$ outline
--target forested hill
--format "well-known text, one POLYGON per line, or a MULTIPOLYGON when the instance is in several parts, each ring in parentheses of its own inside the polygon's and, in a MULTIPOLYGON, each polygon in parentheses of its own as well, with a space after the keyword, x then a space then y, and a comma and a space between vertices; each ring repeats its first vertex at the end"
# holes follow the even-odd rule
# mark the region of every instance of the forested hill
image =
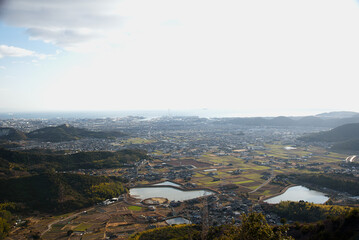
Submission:
POLYGON ((359 151, 359 123, 354 123, 350 124, 346 124, 335 128, 329 131, 325 131, 304 136, 298 139, 307 142, 329 142, 334 144, 333 150, 342 151, 359 151))
POLYGON ((8 177, 17 174, 21 174, 21 172, 38 172, 36 173, 47 171, 51 169, 58 171, 84 169, 116 168, 122 167, 126 164, 133 164, 139 160, 147 158, 146 152, 139 150, 122 150, 115 152, 106 152, 102 151, 94 152, 83 152, 72 154, 60 154, 36 152, 29 152, 13 151, 0 148, 0 177, 8 177))
POLYGON ((56 142, 76 140, 83 138, 104 138, 123 137, 125 134, 121 132, 112 131, 110 132, 105 132, 101 131, 101 132, 90 131, 85 129, 79 128, 74 127, 67 124, 64 124, 59 126, 53 127, 47 127, 36 130, 28 133, 27 137, 31 139, 37 139, 43 141, 52 142, 56 142))
POLYGON ((335 128, 329 131, 325 131, 308 135, 301 138, 300 139, 304 141, 308 141, 329 142, 338 142, 359 139, 359 123, 354 123, 350 124, 346 124, 335 128))
POLYGON ((242 222, 239 226, 231 224, 227 225, 223 225, 216 227, 210 227, 204 231, 201 225, 175 225, 149 230, 132 235, 129 239, 134 240, 146 240, 159 239, 163 240, 182 239, 189 239, 198 240, 202 239, 211 240, 227 239, 242 240, 260 240, 264 239, 277 240, 306 240, 310 239, 333 240, 339 239, 346 240, 359 238, 359 209, 354 209, 342 215, 328 218, 319 222, 307 224, 297 222, 291 225, 282 225, 278 226, 269 225, 262 214, 253 212, 246 215, 242 215, 242 222))
POLYGON ((0 140, 15 140, 34 139, 39 141, 50 142, 57 142, 77 140, 84 138, 109 138, 122 137, 127 135, 123 133, 118 131, 91 131, 86 129, 73 127, 67 124, 63 124, 55 127, 48 127, 42 128, 32 131, 28 133, 25 133, 19 130, 12 128, 0 128, 0 140))
POLYGON ((23 140, 27 138, 26 134, 20 131, 13 128, 7 128, 9 127, 3 128, 4 127, 0 128, 0 140, 11 140, 9 141, 18 140, 23 140))
POLYGON ((0 179, 0 202, 13 202, 22 206, 26 209, 32 210, 36 210, 44 212, 66 212, 85 207, 113 197, 117 197, 126 191, 120 180, 122 179, 115 178, 103 177, 75 174, 47 173, 25 177, 5 179, 0 179))

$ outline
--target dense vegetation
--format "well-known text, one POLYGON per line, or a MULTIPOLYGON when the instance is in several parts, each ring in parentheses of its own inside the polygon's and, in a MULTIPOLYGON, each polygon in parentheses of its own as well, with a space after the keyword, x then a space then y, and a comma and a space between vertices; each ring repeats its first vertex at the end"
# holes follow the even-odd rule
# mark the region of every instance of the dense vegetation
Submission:
POLYGON ((122 137, 126 134, 119 132, 114 131, 108 132, 97 132, 86 130, 87 129, 78 128, 65 124, 59 126, 53 127, 47 127, 35 130, 27 134, 27 137, 31 139, 37 139, 42 141, 55 142, 67 141, 76 140, 83 138, 105 138, 122 137))
POLYGON ((66 212, 80 208, 86 207, 103 200, 118 196, 126 191, 119 178, 98 177, 86 175, 74 174, 47 173, 32 176, 16 178, 4 179, 0 179, 0 202, 14 202, 24 207, 24 209, 37 210, 45 212, 66 212))
POLYGON ((25 134, 25 133, 22 132, 13 128, 5 128, 1 127, 0 130, 0 140, 12 140, 10 141, 17 140, 22 140, 27 138, 25 134))
POLYGON ((138 233, 128 239, 133 240, 146 240, 161 239, 165 240, 170 239, 176 239, 180 240, 191 239, 195 240, 197 239, 201 239, 201 229, 199 225, 176 225, 172 226, 155 229, 149 230, 139 233, 138 233))
POLYGON ((274 239, 278 240, 283 239, 295 239, 299 240, 312 239, 328 240, 341 239, 358 239, 359 235, 359 213, 358 209, 353 209, 340 216, 331 216, 324 220, 308 224, 301 224, 297 222, 292 225, 271 226, 266 223, 264 216, 260 213, 251 213, 247 215, 242 215, 242 223, 240 226, 232 225, 224 225, 217 227, 211 227, 204 233, 199 225, 178 225, 149 230, 134 235, 129 239, 134 240, 146 240, 159 239, 163 240, 176 239, 190 239, 197 240, 201 239, 212 240, 245 240, 274 239))
POLYGON ((319 174, 302 174, 304 175, 299 175, 296 177, 299 181, 323 187, 325 187, 342 192, 347 192, 351 194, 356 196, 359 195, 359 178, 357 177, 346 175, 348 176, 342 175, 337 175, 333 174, 329 175, 319 174))
POLYGON ((88 169, 115 168, 124 166, 124 164, 131 164, 147 157, 145 152, 138 150, 123 150, 115 152, 105 152, 101 151, 97 152, 82 152, 74 154, 64 154, 36 152, 30 152, 12 151, 0 148, 0 176, 12 176, 19 172, 34 172, 38 173, 50 170, 51 169, 59 171, 67 170, 88 169))
POLYGON ((263 207, 266 212, 270 212, 278 214, 282 218, 294 221, 307 222, 314 222, 322 220, 331 217, 343 215, 349 212, 353 208, 333 205, 328 205, 316 204, 305 202, 299 202, 283 201, 278 204, 264 204, 263 207))
POLYGON ((12 222, 12 216, 10 211, 13 209, 14 209, 15 205, 11 203, 2 203, 4 204, 0 204, 0 239, 4 239, 8 234, 10 230, 12 222))
POLYGON ((34 139, 47 142, 56 142, 77 140, 83 138, 109 138, 122 137, 126 135, 122 132, 114 131, 110 131, 106 132, 102 131, 97 132, 75 127, 65 124, 59 126, 53 127, 47 127, 35 130, 28 133, 27 134, 13 128, 0 128, 0 140, 15 140, 34 139))
POLYGON ((308 224, 299 224, 297 223, 290 227, 288 234, 292 236, 298 240, 315 239, 320 240, 335 240, 339 239, 344 240, 349 239, 353 240, 355 239, 359 239, 359 209, 354 209, 349 212, 343 215, 335 217, 329 217, 325 220, 314 223, 308 224))
POLYGON ((342 151, 349 152, 347 151, 355 152, 359 152, 359 139, 354 139, 356 140, 350 140, 334 144, 331 149, 335 151, 342 151))
POLYGON ((164 240, 171 239, 191 239, 195 240, 199 239, 216 240, 222 239, 245 240, 252 240, 265 239, 270 240, 293 239, 290 237, 286 236, 286 232, 287 228, 285 226, 275 227, 268 225, 264 216, 260 213, 253 212, 247 215, 244 213, 241 217, 242 223, 240 226, 230 225, 225 225, 217 227, 212 227, 207 230, 202 231, 203 229, 197 225, 179 225, 150 230, 133 235, 130 239, 135 240, 145 240, 160 239, 164 240))
POLYGON ((337 127, 329 131, 325 131, 317 133, 307 135, 298 139, 307 142, 330 142, 334 143, 333 150, 342 151, 359 151, 359 123, 352 123, 337 127))

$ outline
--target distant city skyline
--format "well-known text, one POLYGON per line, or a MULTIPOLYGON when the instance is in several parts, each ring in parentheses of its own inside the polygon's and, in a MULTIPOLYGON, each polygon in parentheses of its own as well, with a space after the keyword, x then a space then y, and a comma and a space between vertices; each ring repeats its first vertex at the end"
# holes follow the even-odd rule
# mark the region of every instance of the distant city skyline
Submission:
POLYGON ((0 0, 0 113, 23 112, 71 112, 172 110, 177 111, 220 111, 243 117, 258 116, 304 116, 333 111, 359 111, 357 100, 357 82, 359 78, 359 33, 357 29, 359 22, 359 5, 357 0, 308 0, 298 1, 276 0, 271 1, 199 0, 103 0, 52 1, 42 0, 0 0))

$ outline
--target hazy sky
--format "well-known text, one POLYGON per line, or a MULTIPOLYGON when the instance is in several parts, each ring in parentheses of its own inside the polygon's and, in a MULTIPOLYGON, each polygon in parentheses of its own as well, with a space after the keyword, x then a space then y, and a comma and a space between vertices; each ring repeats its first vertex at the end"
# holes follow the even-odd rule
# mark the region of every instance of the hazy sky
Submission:
POLYGON ((170 109, 236 109, 246 115, 297 115, 335 110, 359 111, 358 96, 359 64, 359 3, 353 0, 137 0, 0 0, 0 111, 85 110, 170 109))

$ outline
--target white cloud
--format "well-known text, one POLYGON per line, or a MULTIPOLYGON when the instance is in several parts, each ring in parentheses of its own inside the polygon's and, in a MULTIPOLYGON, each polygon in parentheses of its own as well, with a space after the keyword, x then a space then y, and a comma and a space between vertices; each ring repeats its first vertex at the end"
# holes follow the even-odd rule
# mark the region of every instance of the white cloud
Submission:
POLYGON ((92 41, 102 37, 108 29, 117 29, 120 25, 123 19, 115 12, 119 1, 113 0, 106 0, 102 1, 94 0, 78 0, 74 1, 66 0, 58 1, 36 0, 12 0, 4 2, 1 19, 10 25, 26 28, 28 33, 32 39, 41 40, 69 49, 74 49, 79 44, 92 41))
MULTIPOLYGON (((38 53, 35 52, 27 49, 11 46, 4 45, 0 45, 0 58, 9 57, 33 57, 43 60, 50 57, 54 57, 55 55, 50 55, 38 53)), ((56 52, 56 54, 57 56, 58 52, 56 52)))
POLYGON ((5 70, 7 68, 4 66, 0 66, 0 70, 5 70))
POLYGON ((25 49, 12 46, 2 45, 0 45, 0 58, 7 57, 24 57, 31 56, 35 55, 35 52, 25 49))
POLYGON ((77 51, 95 50, 112 47, 116 45, 136 44, 149 47, 161 48, 165 44, 186 49, 190 52, 206 46, 217 52, 234 50, 234 53, 271 56, 275 53, 287 58, 293 50, 302 54, 315 50, 313 54, 322 54, 334 44, 340 44, 344 39, 348 42, 345 47, 355 43, 357 36, 355 27, 358 23, 358 10, 356 2, 351 0, 304 0, 299 2, 280 0, 267 1, 263 0, 246 1, 236 0, 126 0, 119 1, 115 0, 65 0, 59 1, 37 0, 8 0, 3 7, 1 18, 8 24, 25 28, 31 39, 42 40, 70 50, 77 51))

